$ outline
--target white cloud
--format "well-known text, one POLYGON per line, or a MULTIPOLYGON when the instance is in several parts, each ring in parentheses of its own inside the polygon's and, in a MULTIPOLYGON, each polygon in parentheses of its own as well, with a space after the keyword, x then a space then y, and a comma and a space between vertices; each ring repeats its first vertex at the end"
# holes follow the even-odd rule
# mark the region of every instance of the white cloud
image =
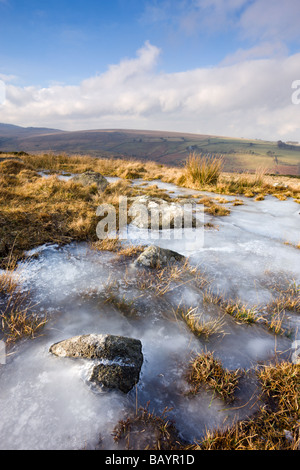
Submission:
POLYGON ((192 0, 192 4, 194 8, 193 14, 197 13, 196 14, 195 19, 196 17, 199 27, 199 23, 215 31, 220 27, 226 29, 231 28, 236 25, 236 20, 235 15, 239 14, 242 8, 247 4, 248 0, 192 0))
POLYGON ((288 41, 294 41, 299 43, 299 31, 300 1, 294 0, 184 0, 173 2, 169 0, 148 0, 142 19, 146 23, 163 23, 173 29, 179 34, 183 32, 188 35, 194 34, 199 35, 214 35, 226 30, 237 33, 240 39, 251 41, 253 46, 262 43, 275 41, 276 43, 288 41))
POLYGON ((263 42, 248 49, 240 48, 233 53, 226 56, 224 60, 222 61, 222 65, 227 65, 242 62, 249 60, 260 59, 265 59, 271 57, 284 57, 288 56, 288 50, 286 46, 281 42, 272 41, 270 42, 263 42))
POLYGON ((4 82, 8 82, 16 80, 18 78, 14 75, 9 75, 1 73, 0 74, 0 80, 3 80, 4 82))
POLYGON ((299 43, 299 28, 300 2, 296 0, 256 0, 250 4, 241 17, 239 24, 243 34, 246 37, 257 40, 297 40, 299 43))
POLYGON ((163 73, 156 70, 157 61, 160 53, 159 49, 148 42, 138 51, 136 59, 125 59, 116 65, 111 65, 105 73, 86 79, 78 86, 51 85, 47 88, 29 87, 23 88, 7 83, 5 104, 0 107, 0 121, 27 126, 45 126, 65 129, 114 128, 126 128, 155 129, 194 132, 241 137, 265 138, 275 140, 282 138, 300 140, 300 106, 292 105, 292 81, 300 79, 299 72, 300 53, 287 58, 280 56, 275 59, 251 60, 209 68, 200 68, 179 73, 163 73))

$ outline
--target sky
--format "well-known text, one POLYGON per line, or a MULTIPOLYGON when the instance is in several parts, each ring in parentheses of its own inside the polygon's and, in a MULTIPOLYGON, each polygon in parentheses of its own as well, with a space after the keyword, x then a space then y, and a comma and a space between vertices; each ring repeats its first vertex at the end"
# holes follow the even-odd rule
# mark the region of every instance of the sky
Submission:
POLYGON ((48 127, 68 130, 121 128, 162 130, 272 140, 300 140, 300 0, 177 0, 8 0, 0 0, 0 122, 24 126, 48 127))

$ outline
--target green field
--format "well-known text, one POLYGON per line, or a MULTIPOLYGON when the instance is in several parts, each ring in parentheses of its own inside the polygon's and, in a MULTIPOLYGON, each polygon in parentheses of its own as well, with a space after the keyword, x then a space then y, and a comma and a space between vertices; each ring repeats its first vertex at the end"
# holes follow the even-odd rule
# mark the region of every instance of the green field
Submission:
MULTIPOLYGON (((186 135, 183 137, 169 135, 171 136, 160 137, 148 135, 144 135, 138 138, 126 139, 114 146, 112 142, 107 142, 105 150, 118 153, 136 158, 145 158, 167 164, 181 164, 191 152, 218 155, 223 157, 226 171, 254 171, 260 167, 267 168, 270 173, 281 174, 300 175, 300 146, 293 146, 293 149, 285 148, 279 148, 276 142, 272 142, 257 140, 236 139, 230 138, 186 135)), ((94 150, 90 148, 90 153, 94 155, 94 150)))
POLYGON ((62 153, 88 155, 102 157, 132 158, 142 160, 151 160, 162 164, 181 166, 191 152, 222 156, 224 160, 224 170, 231 172, 254 171, 258 168, 262 167, 270 173, 290 175, 300 175, 300 145, 289 145, 283 144, 279 146, 277 142, 221 137, 206 135, 171 132, 136 130, 92 130, 71 132, 54 130, 45 131, 45 129, 25 128, 20 128, 16 126, 8 130, 0 125, 0 151, 24 151, 30 153, 62 153))

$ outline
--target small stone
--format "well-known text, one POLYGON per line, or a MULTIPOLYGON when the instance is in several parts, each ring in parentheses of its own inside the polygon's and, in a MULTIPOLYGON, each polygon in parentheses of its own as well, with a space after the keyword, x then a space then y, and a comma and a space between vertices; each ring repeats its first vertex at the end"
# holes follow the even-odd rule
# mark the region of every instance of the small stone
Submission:
POLYGON ((153 245, 151 245, 144 250, 140 255, 135 262, 135 264, 142 265, 146 267, 157 268, 166 266, 172 264, 176 262, 181 262, 185 260, 185 257, 174 251, 166 249, 153 245))
POLYGON ((107 180, 104 176, 99 173, 92 171, 85 171, 87 172, 77 175, 75 175, 72 179, 72 181, 79 183, 80 183, 84 186, 88 186, 94 184, 98 185, 97 186, 99 191, 104 191, 108 185, 109 184, 107 180))

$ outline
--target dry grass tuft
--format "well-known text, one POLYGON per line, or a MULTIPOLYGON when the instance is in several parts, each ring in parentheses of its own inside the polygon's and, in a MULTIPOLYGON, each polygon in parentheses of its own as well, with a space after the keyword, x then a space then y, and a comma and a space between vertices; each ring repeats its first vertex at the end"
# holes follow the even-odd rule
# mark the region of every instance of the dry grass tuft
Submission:
POLYGON ((288 284, 286 288, 277 287, 277 294, 275 299, 267 305, 267 311, 271 313, 277 312, 281 313, 285 311, 292 311, 300 313, 300 286, 295 282, 293 282, 288 284))
POLYGON ((6 306, 5 309, 0 309, 0 330, 4 336, 7 344, 13 343, 22 338, 26 337, 35 338, 37 334, 47 322, 47 318, 45 317, 41 319, 38 315, 32 312, 30 305, 24 304, 24 297, 20 296, 15 297, 10 297, 6 306))
POLYGON ((189 447, 190 450, 299 450, 300 446, 300 396, 299 392, 300 384, 300 370, 299 366, 287 362, 283 362, 278 364, 264 366, 257 369, 257 375, 262 388, 261 399, 264 403, 260 407, 259 411, 251 419, 240 421, 226 430, 219 430, 207 432, 203 440, 197 444, 189 447))
POLYGON ((258 311, 256 307, 249 308, 245 305, 238 301, 234 302, 235 301, 225 301, 224 303, 223 301, 223 306, 225 313, 230 315, 236 319, 238 321, 249 324, 257 322, 260 318, 259 314, 258 316, 258 311))
POLYGON ((186 161, 185 167, 186 177, 186 181, 190 181, 194 184, 198 184, 199 186, 208 185, 212 185, 216 184, 220 176, 223 164, 223 160, 219 157, 213 157, 209 155, 205 155, 201 154, 191 153, 186 161))
POLYGON ((124 420, 120 421, 113 431, 114 440, 118 445, 127 450, 174 450, 182 448, 182 444, 179 439, 177 431, 173 422, 168 419, 166 415, 169 410, 166 408, 160 416, 158 416, 148 410, 149 403, 146 408, 141 408, 133 415, 124 420))
POLYGON ((16 265, 15 261, 10 261, 8 265, 5 270, 3 270, 0 274, 0 296, 3 295, 10 295, 16 292, 19 288, 19 277, 16 273, 16 265))
POLYGON ((0 276, 0 332, 4 337, 7 344, 13 343, 19 339, 26 337, 34 338, 39 330, 47 323, 47 318, 44 316, 42 320, 34 311, 34 307, 30 301, 30 293, 22 291, 18 277, 16 277, 14 271, 6 270, 0 276))
POLYGON ((198 313, 198 308, 194 308, 184 309, 179 306, 174 313, 175 318, 183 320, 193 334, 198 337, 202 337, 207 340, 213 336, 218 335, 224 335, 223 329, 224 323, 224 318, 219 318, 211 320, 205 320, 203 313, 198 313))
POLYGON ((221 398, 227 402, 233 401, 234 397, 234 393, 238 385, 238 381, 241 375, 241 370, 229 371, 223 367, 221 361, 215 359, 212 353, 202 353, 197 355, 190 365, 187 378, 188 382, 192 387, 191 393, 195 394, 198 393, 201 387, 207 387, 217 393, 221 398))
POLYGON ((30 170, 32 171, 34 169, 30 166, 32 165, 27 165, 22 161, 18 159, 10 159, 0 162, 0 174, 9 175, 16 175, 23 171, 30 170))
POLYGON ((104 238, 106 239, 95 241, 97 242, 92 242, 90 245, 91 248, 98 251, 102 251, 119 252, 121 248, 121 243, 119 239, 120 238, 104 238))
POLYGON ((29 337, 34 338, 36 335, 47 322, 47 318, 45 314, 42 318, 36 314, 35 307, 31 302, 29 292, 22 289, 22 285, 20 280, 21 274, 21 270, 17 268, 16 260, 11 257, 6 267, 0 274, 0 338, 2 334, 7 344, 10 344, 24 337, 29 337))
POLYGON ((209 214, 215 216, 226 216, 230 214, 230 210, 221 203, 222 204, 216 204, 215 199, 207 196, 205 196, 200 199, 199 198, 198 204, 202 204, 204 207, 204 211, 209 214))

